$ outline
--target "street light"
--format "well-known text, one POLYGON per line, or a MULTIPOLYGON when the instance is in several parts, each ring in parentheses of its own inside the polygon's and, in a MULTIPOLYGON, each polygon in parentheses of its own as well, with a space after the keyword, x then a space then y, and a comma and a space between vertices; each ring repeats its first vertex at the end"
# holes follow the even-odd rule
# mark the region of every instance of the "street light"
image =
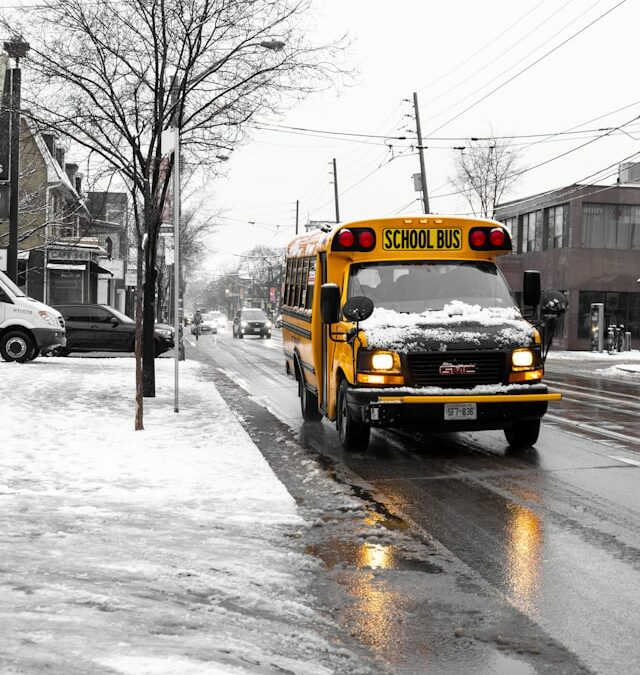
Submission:
POLYGON ((30 47, 29 44, 19 38, 15 37, 3 44, 6 53, 15 61, 14 67, 9 70, 10 84, 10 123, 9 146, 9 181, 10 187, 9 210, 9 236, 7 268, 8 275, 16 284, 18 280, 18 245, 19 181, 20 125, 21 71, 19 67, 20 58, 25 57, 30 47))

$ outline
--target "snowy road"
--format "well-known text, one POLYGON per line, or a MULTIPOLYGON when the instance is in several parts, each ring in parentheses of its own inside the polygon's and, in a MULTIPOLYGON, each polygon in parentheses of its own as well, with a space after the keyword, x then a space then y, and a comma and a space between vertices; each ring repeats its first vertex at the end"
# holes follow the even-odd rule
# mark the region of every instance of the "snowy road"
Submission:
MULTIPOLYGON (((454 570, 444 565, 439 575, 415 574, 391 542, 377 551, 377 581, 384 579, 387 591, 377 598, 376 626, 371 623, 371 611, 346 613, 342 622, 400 672, 419 672, 417 653, 428 654, 432 664, 446 644, 451 672, 474 672, 621 673, 640 672, 640 646, 634 636, 640 633, 640 599, 629 590, 640 587, 640 424, 631 379, 626 385, 608 384, 597 378, 569 382, 561 372, 549 376, 568 399, 551 413, 535 451, 509 456, 501 432, 411 436, 394 432, 375 432, 367 455, 346 455, 339 449, 335 432, 327 422, 315 427, 302 425, 294 383, 284 376, 280 339, 232 341, 224 332, 213 342, 198 346, 199 354, 230 378, 221 391, 230 401, 237 384, 290 428, 304 446, 344 482, 367 494, 384 514, 395 514, 407 529, 445 547, 454 570), (486 671, 470 654, 482 642, 500 645, 503 656, 517 657, 519 666, 495 663, 486 671), (457 641, 446 641, 447 631, 459 637, 457 641), (460 588, 477 590, 460 597, 460 588), (396 625, 391 638, 384 626, 396 625)), ((363 609, 372 606, 372 585, 353 579, 367 554, 344 532, 339 539, 318 545, 317 552, 363 609)), ((238 411, 248 404, 236 401, 238 411)))

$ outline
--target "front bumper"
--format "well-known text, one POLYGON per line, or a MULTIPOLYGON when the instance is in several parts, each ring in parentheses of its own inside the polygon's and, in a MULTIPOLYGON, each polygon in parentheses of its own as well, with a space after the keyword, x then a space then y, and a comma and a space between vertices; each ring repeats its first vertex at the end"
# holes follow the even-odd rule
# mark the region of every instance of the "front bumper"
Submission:
POLYGON ((432 430, 445 430, 454 431, 500 429, 508 428, 520 421, 540 419, 546 413, 548 402, 560 400, 560 394, 548 392, 547 387, 543 385, 530 385, 525 388, 506 393, 486 394, 458 394, 418 395, 410 390, 396 389, 365 390, 349 389, 347 395, 347 403, 352 415, 373 426, 384 427, 423 427, 432 430), (446 403, 476 403, 476 420, 445 420, 444 409, 446 403))
POLYGON ((39 350, 57 347, 62 347, 66 346, 66 334, 64 328, 33 328, 32 332, 36 341, 36 345, 39 350))

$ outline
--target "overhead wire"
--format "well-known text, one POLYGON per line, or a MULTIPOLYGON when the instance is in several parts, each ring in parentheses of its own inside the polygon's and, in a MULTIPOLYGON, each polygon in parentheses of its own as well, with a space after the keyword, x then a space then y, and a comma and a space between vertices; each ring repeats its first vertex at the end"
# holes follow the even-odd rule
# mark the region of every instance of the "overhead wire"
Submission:
POLYGON ((524 68, 519 71, 499 85, 432 130, 426 136, 430 136, 454 121, 486 99, 498 91, 506 86, 518 77, 532 68, 572 40, 580 35, 627 2, 627 0, 619 0, 616 4, 561 42, 550 50, 546 52, 524 68))

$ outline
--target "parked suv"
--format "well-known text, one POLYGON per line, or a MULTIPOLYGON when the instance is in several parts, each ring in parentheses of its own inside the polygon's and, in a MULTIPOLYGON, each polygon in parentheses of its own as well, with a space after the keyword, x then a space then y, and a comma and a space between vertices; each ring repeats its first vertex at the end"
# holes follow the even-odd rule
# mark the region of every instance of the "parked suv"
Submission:
MULTIPOLYGON (((66 304, 55 307, 64 317, 66 324, 66 345, 56 350, 58 354, 65 355, 75 351, 87 352, 92 351, 131 352, 135 350, 135 322, 129 317, 108 305, 94 304, 66 304)), ((155 355, 158 356, 174 347, 174 328, 167 324, 156 324, 154 328, 155 348, 155 355)))
POLYGON ((232 331, 233 337, 242 338, 246 335, 257 335, 263 338, 271 338, 272 323, 261 309, 253 308, 243 308, 237 312, 234 318, 232 331))

